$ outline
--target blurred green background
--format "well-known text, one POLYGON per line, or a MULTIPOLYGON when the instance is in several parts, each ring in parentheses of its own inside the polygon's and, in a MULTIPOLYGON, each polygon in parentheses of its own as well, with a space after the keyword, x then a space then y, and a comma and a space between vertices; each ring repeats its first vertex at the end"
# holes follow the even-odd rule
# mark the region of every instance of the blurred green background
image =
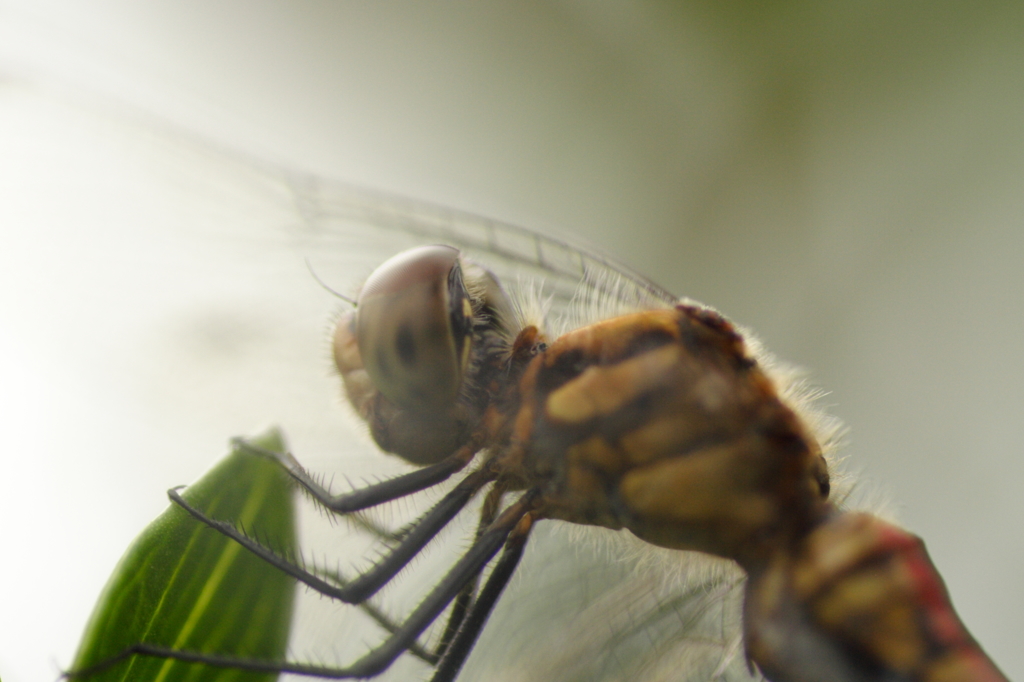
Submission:
POLYGON ((282 422, 303 460, 325 469, 343 430, 319 337, 328 304, 297 262, 293 285, 284 285, 282 258, 223 240, 220 225, 264 211, 263 201, 226 182, 199 198, 187 177, 133 164, 145 135, 123 138, 54 100, 39 83, 72 83, 237 148, 314 173, 409 195, 557 233, 579 235, 681 295, 707 302, 756 332, 778 356, 807 368, 829 395, 824 401, 851 428, 848 466, 884 492, 901 520, 925 539, 965 622, 1010 678, 1022 678, 1024 519, 1024 301, 1024 2, 351 3, 321 2, 3 0, 0 4, 0 343, 0 421, 5 433, 0 579, 0 673, 6 682, 48 678, 68 662, 91 605, 124 546, 165 504, 163 489, 195 479, 217 457, 227 436, 282 422))

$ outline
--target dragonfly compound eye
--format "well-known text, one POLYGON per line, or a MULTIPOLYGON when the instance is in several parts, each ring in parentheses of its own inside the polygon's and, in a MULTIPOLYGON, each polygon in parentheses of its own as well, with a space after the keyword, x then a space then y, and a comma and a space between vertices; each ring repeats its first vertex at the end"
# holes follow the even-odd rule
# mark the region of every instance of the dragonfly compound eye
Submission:
POLYGON ((359 350, 366 371, 377 390, 396 406, 418 412, 437 412, 448 408, 457 400, 469 356, 473 311, 464 285, 458 250, 448 246, 434 245, 410 249, 388 260, 373 272, 360 292, 356 309, 355 332, 359 350))

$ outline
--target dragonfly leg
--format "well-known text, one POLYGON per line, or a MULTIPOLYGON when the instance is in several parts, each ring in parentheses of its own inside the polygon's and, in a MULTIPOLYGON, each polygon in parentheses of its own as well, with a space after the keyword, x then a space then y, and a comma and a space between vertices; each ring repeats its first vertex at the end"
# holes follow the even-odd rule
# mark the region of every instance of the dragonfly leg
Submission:
POLYGON ((343 585, 336 585, 329 582, 273 551, 231 523, 211 518, 185 501, 175 488, 167 492, 171 500, 200 522, 235 541, 263 560, 322 594, 350 604, 361 603, 375 593, 409 563, 438 532, 458 514, 476 492, 494 478, 495 474, 488 466, 469 475, 423 516, 403 539, 383 559, 361 575, 343 585))
MULTIPOLYGON (((401 624, 368 599, 356 605, 386 632, 393 634, 399 629, 401 624)), ((441 657, 437 653, 414 641, 410 646, 408 652, 422 661, 435 667, 441 657)), ((343 586, 348 583, 348 579, 336 571, 325 570, 324 573, 331 581, 343 586)))
MULTIPOLYGON (((478 581, 474 579, 464 587, 462 592, 457 596, 450 613, 443 633, 434 653, 439 657, 443 656, 460 628, 464 619, 474 602, 478 581)), ((501 507, 501 501, 508 488, 499 481, 488 493, 482 506, 475 538, 479 538, 495 520, 501 507)))
MULTIPOLYGON (((333 667, 283 661, 270 661, 181 650, 143 643, 137 644, 96 666, 66 673, 65 677, 77 679, 87 677, 133 655, 145 655, 244 671, 288 673, 331 679, 367 678, 380 674, 413 645, 422 633, 463 589, 466 584, 475 579, 506 542, 513 530, 520 532, 521 522, 530 512, 536 494, 528 492, 500 515, 401 625, 378 647, 347 667, 333 667)), ((488 594, 493 577, 483 591, 488 594)), ((475 615, 471 613, 466 623, 473 621, 475 615)), ((514 565, 504 571, 510 575, 514 565)), ((492 604, 497 597, 496 593, 490 600, 492 604)), ((501 585, 509 579, 506 575, 501 585)))
POLYGON ((398 542, 411 530, 408 526, 395 530, 391 530, 366 514, 362 512, 353 512, 344 516, 345 520, 353 526, 366 532, 387 545, 392 546, 398 542))
POLYGON ((331 511, 338 513, 348 513, 368 508, 424 490, 445 480, 466 466, 473 458, 479 447, 473 442, 461 448, 452 455, 439 462, 405 474, 346 493, 334 495, 313 478, 290 453, 280 453, 258 447, 238 437, 231 441, 233 446, 278 461, 295 480, 318 502, 331 511))
POLYGON ((431 682, 453 682, 476 641, 494 606, 514 572, 522 556, 533 522, 532 515, 528 514, 522 517, 507 539, 502 554, 491 573, 479 596, 473 604, 450 645, 444 653, 431 682))

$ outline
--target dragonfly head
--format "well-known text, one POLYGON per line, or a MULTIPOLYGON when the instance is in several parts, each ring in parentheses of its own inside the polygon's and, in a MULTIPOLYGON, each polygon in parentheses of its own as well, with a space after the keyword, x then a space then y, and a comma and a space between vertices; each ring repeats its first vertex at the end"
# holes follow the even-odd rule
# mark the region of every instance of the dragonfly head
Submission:
POLYGON ((477 376, 507 349, 512 308, 495 277, 483 267, 462 260, 459 250, 438 244, 410 249, 391 258, 372 272, 359 294, 355 311, 340 317, 333 338, 335 364, 342 376, 350 402, 369 425, 377 445, 414 463, 423 464, 438 461, 460 447, 478 422, 488 399, 481 388, 490 383, 477 376))
POLYGON ((398 407, 419 412, 433 412, 451 405, 458 395, 469 359, 473 310, 463 279, 458 250, 447 246, 434 245, 410 249, 391 258, 376 269, 367 280, 357 299, 355 334, 363 364, 375 388, 398 407))

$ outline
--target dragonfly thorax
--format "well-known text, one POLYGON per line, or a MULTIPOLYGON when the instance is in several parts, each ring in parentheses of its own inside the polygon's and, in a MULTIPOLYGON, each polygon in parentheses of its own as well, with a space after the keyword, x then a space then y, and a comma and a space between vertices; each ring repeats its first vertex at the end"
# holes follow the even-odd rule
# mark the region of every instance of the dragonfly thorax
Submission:
POLYGON ((790 519, 813 519, 824 513, 828 494, 828 472, 815 439, 792 410, 778 397, 775 387, 746 350, 742 337, 721 316, 702 307, 682 306, 627 315, 585 327, 561 337, 532 362, 519 384, 521 405, 510 440, 508 468, 520 468, 543 488, 537 516, 615 528, 627 528, 646 541, 669 548, 698 550, 750 563, 768 545, 805 531, 786 527, 790 519))

